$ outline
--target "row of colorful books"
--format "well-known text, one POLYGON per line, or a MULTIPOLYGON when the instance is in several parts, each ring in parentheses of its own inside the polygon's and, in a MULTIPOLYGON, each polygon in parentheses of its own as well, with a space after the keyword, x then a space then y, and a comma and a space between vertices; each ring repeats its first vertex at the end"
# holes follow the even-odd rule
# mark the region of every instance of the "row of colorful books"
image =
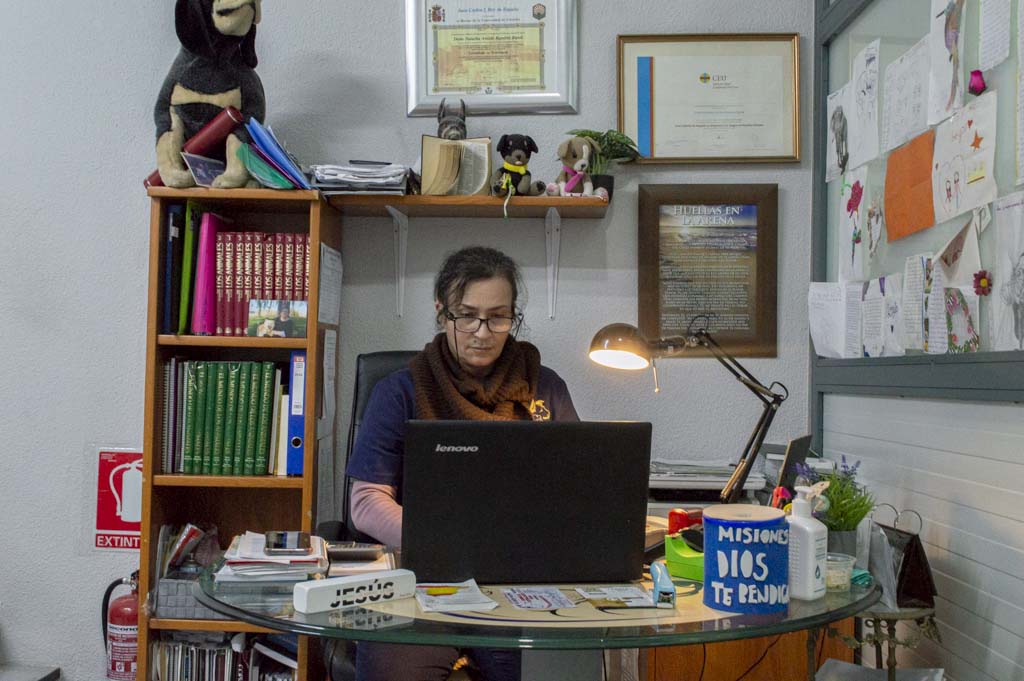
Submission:
POLYGON ((153 678, 163 681, 290 681, 295 678, 297 667, 297 642, 294 635, 278 634, 253 637, 240 633, 232 634, 205 632, 168 632, 150 645, 150 656, 154 672, 153 678))
POLYGON ((305 352, 295 350, 285 370, 271 362, 233 362, 191 361, 175 357, 163 365, 163 393, 161 466, 164 473, 215 475, 301 475, 303 471, 305 352))
MULTIPOLYGON (((175 204, 168 207, 162 329, 163 333, 229 336, 256 335, 256 323, 250 323, 249 312, 252 300, 291 301, 307 301, 309 293, 309 234, 271 233, 243 229, 232 230, 230 221, 217 213, 204 211, 200 203, 189 200, 186 205, 175 204)), ((303 323, 301 337, 306 336, 303 323)))

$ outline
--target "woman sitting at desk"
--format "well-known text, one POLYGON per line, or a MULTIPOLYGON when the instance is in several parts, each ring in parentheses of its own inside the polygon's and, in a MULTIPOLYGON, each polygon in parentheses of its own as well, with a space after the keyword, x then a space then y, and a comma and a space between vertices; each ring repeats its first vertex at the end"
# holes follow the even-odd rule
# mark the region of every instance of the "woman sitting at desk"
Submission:
MULTIPOLYGON (((412 419, 486 420, 579 420, 565 383, 554 371, 540 365, 540 355, 534 345, 514 339, 523 318, 517 300, 522 279, 517 264, 505 254, 491 248, 469 247, 448 256, 434 280, 434 295, 438 326, 444 328, 405 368, 379 381, 371 395, 346 473, 354 479, 349 513, 356 528, 383 543, 397 547, 401 544, 402 507, 399 502, 403 462, 405 421, 412 419)), ((459 653, 456 648, 363 643, 357 647, 357 678, 363 681, 390 679, 445 679, 459 653)), ((475 650, 470 653, 488 681, 520 679, 520 652, 509 650, 475 650)))

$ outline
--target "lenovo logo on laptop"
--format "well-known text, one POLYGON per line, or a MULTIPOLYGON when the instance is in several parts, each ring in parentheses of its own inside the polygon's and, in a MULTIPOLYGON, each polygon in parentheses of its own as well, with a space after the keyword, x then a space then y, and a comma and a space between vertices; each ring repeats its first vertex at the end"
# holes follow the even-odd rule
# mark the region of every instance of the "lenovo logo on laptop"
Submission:
POLYGON ((474 453, 479 451, 479 447, 475 445, 461 446, 447 445, 437 444, 434 452, 451 452, 455 453, 470 452, 474 453))

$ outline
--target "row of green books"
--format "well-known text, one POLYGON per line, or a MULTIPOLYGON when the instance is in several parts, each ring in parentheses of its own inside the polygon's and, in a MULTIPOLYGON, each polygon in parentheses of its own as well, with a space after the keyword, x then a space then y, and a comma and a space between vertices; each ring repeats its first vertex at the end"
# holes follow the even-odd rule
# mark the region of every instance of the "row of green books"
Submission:
POLYGON ((164 367, 164 392, 162 469, 164 473, 215 475, 263 475, 283 469, 285 453, 278 457, 279 421, 287 410, 280 407, 282 399, 287 400, 282 381, 282 369, 272 362, 236 362, 188 361, 173 357, 164 367))

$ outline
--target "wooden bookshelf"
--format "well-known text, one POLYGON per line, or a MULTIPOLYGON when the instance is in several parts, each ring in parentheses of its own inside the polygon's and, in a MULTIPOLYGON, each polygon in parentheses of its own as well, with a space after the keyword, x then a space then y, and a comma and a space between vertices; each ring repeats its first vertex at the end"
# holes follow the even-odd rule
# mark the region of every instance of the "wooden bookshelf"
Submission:
POLYGON ((169 631, 212 631, 258 633, 272 633, 276 630, 270 629, 242 622, 227 620, 183 619, 172 619, 150 618, 149 623, 149 629, 169 631))
MULTIPOLYGON (((504 198, 490 196, 356 195, 338 195, 327 198, 328 203, 345 216, 389 217, 389 206, 411 217, 500 218, 504 216, 504 198)), ((608 202, 596 197, 526 197, 516 196, 511 199, 508 206, 509 217, 522 218, 543 218, 552 207, 564 218, 603 218, 607 210, 608 202)))
POLYGON ((286 477, 264 475, 258 476, 216 476, 160 474, 155 476, 153 482, 153 486, 207 487, 268 488, 301 489, 303 485, 303 480, 302 476, 286 477))
POLYGON ((305 338, 267 338, 245 337, 203 336, 160 334, 157 339, 158 345, 169 347, 247 348, 270 350, 301 350, 306 348, 307 342, 305 338))
MULTIPOLYGON (((150 642, 163 631, 268 632, 265 628, 229 620, 160 618, 147 606, 155 586, 157 541, 161 525, 216 525, 222 550, 235 535, 247 531, 294 529, 312 532, 316 506, 317 474, 317 418, 307 417, 305 424, 304 476, 223 476, 167 474, 161 471, 163 388, 162 365, 173 357, 188 361, 272 361, 286 367, 291 351, 305 350, 307 366, 304 401, 307 415, 319 414, 322 398, 324 332, 339 327, 317 323, 319 304, 320 244, 341 250, 341 213, 324 202, 317 191, 175 189, 150 187, 150 236, 144 408, 142 517, 140 547, 139 593, 141 598, 137 678, 150 679, 150 642), (190 199, 199 199, 204 210, 216 212, 232 222, 232 230, 308 234, 310 244, 308 270, 310 284, 306 338, 256 338, 159 334, 163 312, 164 265, 168 207, 185 204, 190 199)), ((323 664, 315 652, 318 647, 306 637, 299 637, 299 681, 316 681, 323 677, 323 664)))

